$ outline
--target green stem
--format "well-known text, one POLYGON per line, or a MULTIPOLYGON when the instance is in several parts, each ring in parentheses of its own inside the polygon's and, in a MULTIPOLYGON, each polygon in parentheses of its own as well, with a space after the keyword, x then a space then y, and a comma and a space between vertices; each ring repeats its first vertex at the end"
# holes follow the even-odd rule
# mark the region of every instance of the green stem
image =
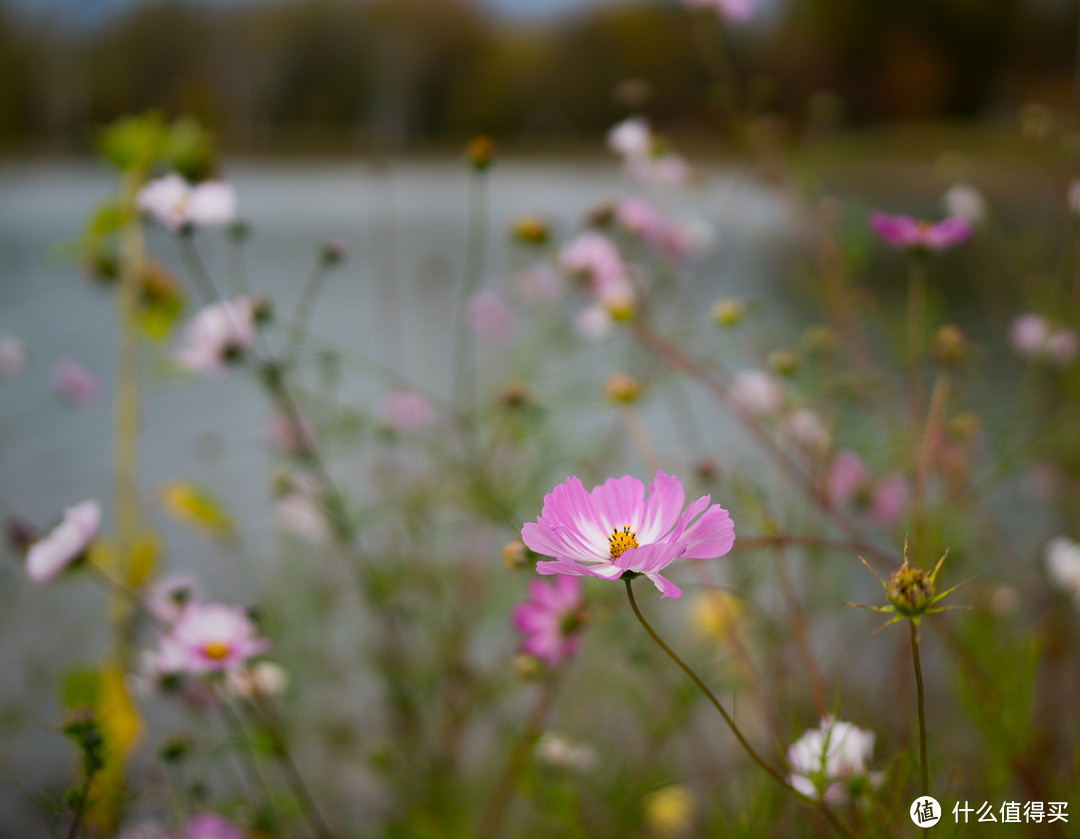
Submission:
POLYGON ((271 801, 271 797, 257 763, 253 749, 247 736, 241 719, 232 709, 223 691, 218 692, 219 705, 223 719, 230 730, 234 739, 238 741, 240 754, 250 780, 260 791, 273 835, 278 838, 282 835, 279 823, 271 801))
POLYGON ((694 682, 720 714, 729 728, 751 758, 761 768, 779 785, 802 801, 816 807, 837 831, 850 839, 854 836, 826 806, 823 800, 815 800, 803 795, 793 788, 779 772, 763 760, 753 748, 715 696, 691 667, 684 662, 662 639, 643 616, 636 603, 633 592, 631 578, 624 578, 628 598, 632 609, 639 622, 654 641, 694 682))
POLYGON ((927 796, 929 787, 928 778, 927 747, 924 694, 924 689, 916 625, 914 621, 909 621, 911 646, 916 681, 920 744, 921 796, 927 796))
POLYGON ((74 818, 69 828, 66 839, 74 839, 81 834, 79 830, 89 794, 91 784, 93 777, 93 773, 88 773, 85 778, 79 794, 79 798, 76 805, 74 818))
POLYGON ((470 197, 470 230, 464 280, 457 308, 455 370, 455 402, 467 416, 475 407, 473 403, 475 397, 474 364, 472 337, 464 326, 465 309, 469 299, 479 286, 483 274, 487 243, 487 180, 485 171, 474 171, 471 182, 470 197))

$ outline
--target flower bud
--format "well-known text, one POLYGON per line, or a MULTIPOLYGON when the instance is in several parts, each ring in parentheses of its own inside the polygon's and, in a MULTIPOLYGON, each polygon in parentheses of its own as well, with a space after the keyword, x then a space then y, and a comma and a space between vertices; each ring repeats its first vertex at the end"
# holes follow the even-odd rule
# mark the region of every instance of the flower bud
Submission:
POLYGON ((603 203, 594 206, 586 212, 585 221, 586 226, 592 228, 604 228, 609 226, 613 220, 615 215, 615 206, 611 203, 603 203))
POLYGON ((716 301, 711 308, 710 317, 714 324, 720 327, 732 328, 738 325, 742 320, 745 314, 745 306, 739 301, 727 297, 716 301))
POLYGON ((537 217, 527 216, 516 221, 511 229, 512 235, 517 241, 531 245, 545 245, 550 239, 550 228, 547 222, 537 217))
POLYGON ((490 167, 494 159, 496 148, 494 141, 486 135, 478 135, 470 139, 466 147, 466 157, 471 167, 478 172, 484 171, 490 167))
POLYGON ((531 387, 526 383, 519 380, 512 380, 505 383, 499 391, 498 401, 501 406, 509 410, 521 410, 536 406, 536 395, 531 387))
POLYGON ((620 404, 629 405, 637 401, 644 391, 644 385, 636 379, 624 373, 617 373, 608 378, 605 384, 605 392, 612 401, 620 404))
POLYGON ((945 366, 954 366, 962 362, 966 356, 968 347, 964 334, 954 325, 946 325, 938 329, 933 338, 933 357, 936 362, 945 366))
POLYGON ((328 267, 336 265, 343 261, 347 254, 347 249, 342 241, 335 239, 331 239, 323 244, 320 254, 320 259, 323 266, 328 267))
POLYGON ((512 667, 516 676, 522 681, 528 682, 540 679, 544 674, 545 668, 542 662, 534 656, 526 653, 520 653, 513 658, 512 667))
POLYGON ((528 552, 524 544, 521 540, 513 540, 504 545, 502 552, 505 564, 511 570, 519 570, 525 568, 529 563, 529 557, 528 552))
POLYGON ((933 580, 929 574, 921 569, 905 564, 889 577, 885 589, 886 597, 899 613, 907 617, 920 616, 931 604, 935 594, 933 580))
POLYGON ((801 363, 801 359, 795 353, 788 350, 777 350, 770 354, 767 363, 768 367, 774 372, 785 377, 789 377, 799 370, 801 363))

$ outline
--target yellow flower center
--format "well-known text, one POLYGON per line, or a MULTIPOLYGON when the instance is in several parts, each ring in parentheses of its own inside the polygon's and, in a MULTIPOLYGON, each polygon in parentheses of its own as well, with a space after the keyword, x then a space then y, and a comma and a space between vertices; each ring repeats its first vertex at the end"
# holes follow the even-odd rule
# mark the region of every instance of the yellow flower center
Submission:
POLYGON ((622 555, 627 549, 639 547, 636 537, 636 532, 630 530, 630 526, 625 526, 621 531, 617 528, 613 528, 612 534, 608 537, 609 541, 611 557, 615 559, 622 555))
POLYGON ((206 657, 216 660, 224 659, 229 654, 229 646, 220 642, 210 642, 204 645, 203 651, 206 657))

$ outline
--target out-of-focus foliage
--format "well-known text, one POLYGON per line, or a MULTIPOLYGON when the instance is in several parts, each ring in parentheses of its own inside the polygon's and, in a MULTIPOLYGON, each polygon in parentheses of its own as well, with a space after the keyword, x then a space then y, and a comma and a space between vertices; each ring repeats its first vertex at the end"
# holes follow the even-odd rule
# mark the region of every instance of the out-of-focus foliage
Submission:
MULTIPOLYGON (((630 3, 592 7, 544 24, 499 21, 464 0, 295 0, 218 6, 175 2, 140 3, 92 28, 67 26, 62 19, 17 12, 0 3, 0 149, 33 146, 87 147, 94 128, 125 114, 158 107, 168 114, 194 114, 213 126, 231 148, 395 147, 443 141, 455 144, 478 130, 527 144, 595 138, 630 106, 646 105, 658 121, 701 134, 716 127, 708 104, 722 94, 707 77, 693 44, 716 33, 692 31, 695 21, 676 3, 630 3), (637 87, 617 86, 631 78, 637 87)), ((756 79, 760 103, 802 119, 809 98, 821 90, 834 91, 856 121, 984 115, 1023 98, 1061 100, 1070 94, 1076 12, 1069 3, 951 0, 873 3, 856 0, 788 0, 777 17, 727 31, 727 48, 756 79)))

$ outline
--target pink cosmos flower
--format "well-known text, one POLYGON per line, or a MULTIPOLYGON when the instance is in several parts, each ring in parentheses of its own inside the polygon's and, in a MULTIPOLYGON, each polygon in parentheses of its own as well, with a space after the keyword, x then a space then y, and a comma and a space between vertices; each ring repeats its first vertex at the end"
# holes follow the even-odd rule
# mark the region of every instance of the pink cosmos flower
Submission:
POLYGON ((206 813, 193 817, 187 821, 182 832, 174 839, 244 839, 245 833, 234 824, 213 813, 206 813))
POLYGON ((529 585, 530 599, 514 607, 512 614, 512 623, 515 629, 525 636, 521 645, 522 652, 533 655, 551 667, 572 656, 579 650, 582 640, 580 632, 584 617, 584 601, 582 580, 577 576, 559 576, 553 581, 535 581, 529 585))
POLYGON ((172 623, 179 617, 187 605, 196 600, 199 595, 199 587, 197 581, 189 575, 179 574, 164 577, 154 583, 150 588, 147 595, 147 605, 151 613, 166 623, 172 623))
POLYGON ((607 136, 607 142, 610 149, 621 157, 627 158, 646 157, 652 153, 653 140, 649 124, 644 118, 635 116, 626 119, 611 128, 607 136))
POLYGON ((62 398, 72 406, 82 408, 93 404, 98 398, 100 389, 99 382, 96 376, 87 368, 82 365, 67 359, 62 359, 56 363, 53 372, 53 381, 55 389, 62 398))
POLYGON ((401 433, 415 433, 423 430, 434 424, 436 420, 435 411, 427 397, 416 391, 401 391, 388 394, 384 399, 379 412, 384 424, 401 433))
POLYGON ((465 316, 469 328, 478 338, 496 341, 504 339, 510 335, 516 324, 517 319, 513 310, 496 292, 484 291, 476 294, 466 303, 465 316))
POLYGON ((783 391, 781 383, 773 376, 767 372, 750 370, 737 373, 730 384, 729 395, 742 409, 756 417, 774 417, 779 414, 783 401, 783 391))
POLYGON ((235 220, 237 215, 235 190, 230 184, 218 181, 208 181, 192 186, 177 174, 170 174, 146 184, 140 191, 136 200, 137 206, 166 228, 175 231, 188 224, 202 226, 229 224, 235 220))
POLYGON ((841 506, 846 504, 871 483, 871 473, 862 460, 857 454, 846 450, 838 452, 834 457, 829 472, 827 490, 830 502, 835 506, 841 506))
POLYGON ((10 335, 0 334, 0 377, 9 378, 16 378, 24 372, 27 364, 27 355, 24 345, 20 340, 10 335))
POLYGON ((616 208, 616 219, 627 230, 639 236, 655 249, 669 256, 677 258, 684 257, 696 248, 702 238, 707 237, 707 230, 703 237, 702 230, 689 224, 679 224, 668 219, 654 204, 644 197, 634 196, 622 200, 616 208))
POLYGON ((95 500, 88 500, 67 509, 60 523, 46 536, 29 546, 26 563, 27 576, 35 583, 48 583, 73 562, 84 554, 95 536, 99 526, 102 512, 100 504, 95 500))
POLYGON ((647 500, 643 483, 630 475, 610 479, 587 493, 578 477, 570 477, 545 496, 542 512, 536 521, 523 524, 522 539, 533 552, 555 557, 554 561, 541 561, 536 566, 540 574, 588 575, 612 581, 628 574, 647 576, 666 598, 681 597, 681 589, 658 573, 677 558, 712 558, 725 555, 735 542, 734 528, 728 512, 716 504, 710 505, 711 495, 702 496, 683 509, 686 494, 679 479, 658 471, 649 489, 647 500))
POLYGON ((232 301, 224 301, 206 306, 195 315, 184 328, 179 345, 174 353, 174 359, 182 368, 195 373, 221 373, 228 363, 240 357, 253 346, 256 335, 255 303, 251 298, 242 297, 232 301))
POLYGON ((902 215, 892 216, 879 212, 873 212, 869 218, 870 226, 882 241, 892 247, 917 252, 939 251, 949 249, 966 241, 971 236, 972 226, 968 221, 957 216, 950 216, 936 223, 931 223, 902 215))
POLYGON ((903 474, 898 472, 892 472, 881 477, 873 489, 870 500, 869 515, 872 521, 880 527, 890 527, 898 522, 907 508, 909 501, 909 485, 903 474))
POLYGON ((162 672, 199 674, 216 673, 236 670, 253 657, 260 655, 269 649, 271 643, 266 639, 257 637, 255 628, 243 608, 218 603, 206 604, 195 602, 187 605, 176 620, 171 629, 160 641, 157 665, 162 672))
POLYGON ((687 6, 694 8, 707 8, 714 7, 721 17, 730 22, 737 23, 746 21, 753 17, 755 11, 754 6, 754 0, 684 0, 687 6))
POLYGON ((1021 355, 1035 359, 1046 359, 1059 366, 1067 366, 1074 361, 1080 348, 1076 333, 1067 327, 1051 324, 1044 316, 1034 313, 1027 313, 1015 319, 1009 328, 1009 340, 1015 350, 1021 355))
POLYGON ((559 258, 560 266, 568 273, 583 276, 589 280, 594 293, 598 293, 603 288, 626 284, 628 280, 628 270, 614 243, 607 237, 594 231, 586 231, 562 248, 559 258))
POLYGON ((781 432, 788 441, 808 454, 817 456, 823 454, 831 444, 831 436, 816 413, 808 409, 800 409, 791 413, 782 423, 781 432))

